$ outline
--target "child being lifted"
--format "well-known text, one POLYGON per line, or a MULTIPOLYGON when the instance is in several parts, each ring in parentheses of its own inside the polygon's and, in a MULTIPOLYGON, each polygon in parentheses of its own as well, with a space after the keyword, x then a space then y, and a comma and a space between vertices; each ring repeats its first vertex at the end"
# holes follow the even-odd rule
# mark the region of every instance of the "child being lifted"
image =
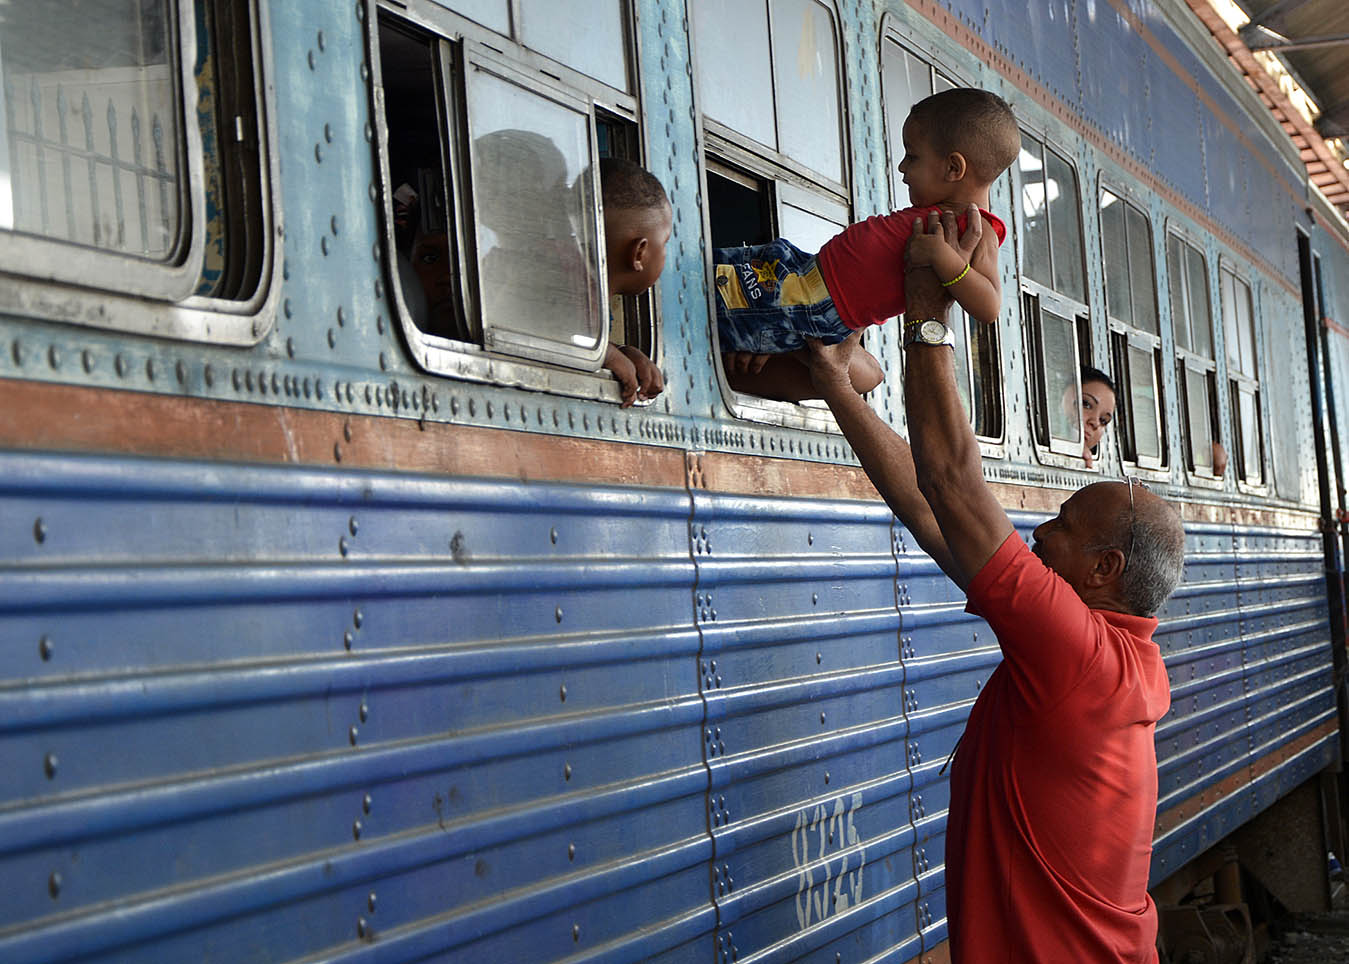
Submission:
MULTIPOLYGON (((904 273, 906 253, 910 263, 930 266, 959 305, 978 322, 994 323, 1001 305, 996 251, 1007 233, 1004 223, 988 211, 990 186, 1010 165, 1020 150, 1020 131, 1009 105, 997 95, 979 89, 955 88, 928 97, 914 105, 902 129, 905 156, 899 166, 913 206, 851 225, 810 256, 782 238, 764 245, 714 249, 718 333, 733 388, 772 398, 798 400, 814 395, 806 366, 790 353, 805 349, 805 337, 831 344, 905 311, 904 273), (925 231, 930 214, 956 211, 961 232, 975 209, 993 230, 984 232, 968 263, 940 232, 925 231)), ((859 352, 863 359, 850 370, 854 389, 864 393, 879 383, 883 375, 874 359, 859 352)))

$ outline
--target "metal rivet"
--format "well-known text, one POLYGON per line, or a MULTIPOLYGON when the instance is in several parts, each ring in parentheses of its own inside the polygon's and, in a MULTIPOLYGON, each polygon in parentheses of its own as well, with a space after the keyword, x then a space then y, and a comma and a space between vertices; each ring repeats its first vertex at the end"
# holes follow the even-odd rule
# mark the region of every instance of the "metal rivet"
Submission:
POLYGON ((53 653, 53 644, 49 636, 43 635, 39 641, 39 653, 43 661, 49 661, 53 653))
POLYGON ((62 888, 63 882, 62 875, 58 872, 54 872, 49 876, 48 885, 49 894, 54 900, 58 897, 62 888))
POLYGON ((16 366, 22 366, 24 357, 21 342, 16 338, 12 343, 11 348, 12 358, 16 366))
POLYGON ((187 368, 185 363, 180 359, 175 366, 175 374, 177 379, 180 384, 185 384, 187 380, 187 368))
POLYGON ((115 358, 115 368, 116 372, 119 377, 125 377, 128 366, 128 364, 124 356, 120 352, 115 358))
POLYGON ((357 630, 362 627, 364 617, 362 610, 358 608, 353 612, 353 624, 357 630))
POLYGON ((816 656, 817 664, 820 664, 822 661, 822 652, 817 652, 816 656))
POLYGON ((347 442, 351 442, 353 437, 353 433, 350 421, 344 422, 343 431, 344 438, 347 442))
POLYGON ((332 129, 330 124, 325 124, 323 132, 325 142, 332 143, 333 137, 332 129))
POLYGON ((555 527, 550 528, 550 540, 552 544, 556 544, 558 539, 558 533, 555 527))
POLYGON ((564 779, 569 781, 572 774, 572 766, 568 763, 564 765, 564 779))
POLYGON ((574 924, 572 930, 572 936, 574 942, 579 942, 579 924, 574 924))
POLYGON ((383 297, 383 285, 382 280, 377 278, 374 282, 374 293, 376 298, 378 299, 383 297))
POLYGON ((154 381, 156 377, 156 370, 153 358, 147 358, 146 363, 146 376, 149 381, 154 381))
POLYGON ((386 354, 380 351, 378 360, 380 369, 383 371, 388 369, 388 362, 386 354))
POLYGON ((355 516, 351 516, 349 520, 348 526, 350 534, 354 537, 357 533, 359 528, 358 522, 355 516))
POLYGON ((376 910, 377 898, 376 892, 372 891, 368 895, 367 904, 369 911, 373 913, 376 910))
POLYGON ((53 345, 49 347, 48 354, 48 359, 50 367, 54 369, 58 369, 60 365, 60 353, 57 347, 53 345))
POLYGON ((53 753, 47 753, 44 759, 44 771, 48 779, 52 779, 56 774, 59 763, 57 756, 53 753))
POLYGON ((334 443, 334 457, 336 461, 340 462, 342 458, 342 454, 341 443, 334 443))
POLYGON ((321 145, 316 142, 314 146, 314 151, 316 163, 322 163, 323 157, 321 145))
POLYGON ((365 794, 362 801, 362 808, 364 813, 368 815, 371 811, 372 807, 372 798, 370 794, 365 794))
POLYGON ((818 604, 818 594, 812 591, 812 604, 818 604))
POLYGON ((321 253, 325 256, 329 255, 330 247, 329 240, 327 236, 321 238, 320 246, 321 248, 321 253))
POLYGON ((343 640, 345 649, 351 650, 354 640, 353 634, 349 630, 344 633, 343 640))
POLYGON ((33 533, 35 541, 40 544, 45 542, 47 534, 47 526, 43 519, 40 517, 35 520, 33 528, 33 533))
POLYGON ((831 777, 830 774, 827 770, 824 775, 824 782, 829 785, 831 777))
POLYGON ((335 236, 339 233, 339 229, 337 216, 335 214, 330 217, 330 231, 335 236))
POLYGON ((308 66, 313 71, 316 67, 316 58, 313 50, 309 50, 307 56, 308 66))
POLYGON ((92 373, 95 363, 92 353, 87 349, 81 352, 82 365, 86 373, 92 373))
POLYGON ((560 700, 565 703, 567 696, 567 688, 565 684, 562 684, 560 688, 560 700))
POLYGON ((568 855, 569 861, 574 861, 575 858, 576 848, 573 842, 568 845, 568 855))
POLYGON ((354 839, 359 839, 363 830, 363 823, 358 819, 353 822, 352 829, 354 839))
POLYGON ((812 533, 808 533, 808 545, 813 545, 813 535, 812 533))
POLYGON ((562 607, 558 606, 555 609, 555 618, 556 622, 561 623, 563 616, 563 612, 562 607))
POLYGON ((363 723, 368 720, 369 712, 368 703, 363 700, 359 706, 358 714, 361 722, 363 723))
POLYGON ((822 725, 826 722, 826 713, 821 711, 820 716, 820 721, 822 725))
POLYGON ((349 729, 349 741, 352 746, 356 746, 358 739, 358 726, 352 725, 349 729))
POLYGON ((345 557, 349 554, 349 545, 346 537, 344 536, 339 538, 339 550, 341 555, 345 557))
POLYGON ((357 929, 358 937, 363 938, 367 937, 368 925, 364 917, 358 918, 357 929))

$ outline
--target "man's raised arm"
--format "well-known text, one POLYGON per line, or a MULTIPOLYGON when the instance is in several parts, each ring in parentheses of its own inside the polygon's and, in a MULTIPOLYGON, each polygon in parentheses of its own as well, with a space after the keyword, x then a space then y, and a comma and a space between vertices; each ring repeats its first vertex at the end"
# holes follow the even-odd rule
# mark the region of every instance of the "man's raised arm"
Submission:
MULTIPOLYGON (((945 323, 948 302, 934 273, 928 268, 913 268, 906 271, 905 357, 904 394, 913 461, 920 489, 949 553, 950 565, 942 567, 963 590, 1013 530, 1012 524, 984 480, 979 446, 957 392, 952 349, 943 344, 927 344, 908 335, 918 321, 937 320, 945 323)), ((934 211, 927 231, 945 231, 948 241, 972 252, 982 231, 982 218, 975 212, 968 217, 966 234, 958 238, 954 213, 944 212, 940 224, 934 211)), ((914 238, 925 231, 921 220, 914 224, 914 238)))
POLYGON ((923 548, 949 576, 955 578, 952 559, 932 512, 919 489, 909 445, 879 418, 852 386, 849 377, 849 359, 857 343, 857 334, 839 344, 826 347, 815 341, 810 342, 809 367, 815 388, 830 407, 839 425, 872 483, 896 515, 923 548))

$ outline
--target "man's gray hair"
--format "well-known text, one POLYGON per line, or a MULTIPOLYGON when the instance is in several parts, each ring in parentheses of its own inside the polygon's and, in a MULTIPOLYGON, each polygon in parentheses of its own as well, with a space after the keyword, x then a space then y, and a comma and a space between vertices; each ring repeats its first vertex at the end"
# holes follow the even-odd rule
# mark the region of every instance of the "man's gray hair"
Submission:
POLYGON ((1128 566, 1121 577, 1120 586, 1125 601, 1136 615, 1153 616, 1176 589, 1182 579, 1184 558, 1184 530, 1173 508, 1162 503, 1163 511, 1138 511, 1132 523, 1132 548, 1128 566))

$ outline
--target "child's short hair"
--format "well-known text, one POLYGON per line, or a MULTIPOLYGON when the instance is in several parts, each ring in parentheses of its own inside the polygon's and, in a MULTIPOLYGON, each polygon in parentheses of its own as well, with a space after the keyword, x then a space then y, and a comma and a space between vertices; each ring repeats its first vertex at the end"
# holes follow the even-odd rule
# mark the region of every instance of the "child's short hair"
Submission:
POLYGON ((651 209, 662 208, 669 203, 665 189, 659 180, 643 167, 629 160, 613 157, 603 157, 600 162, 601 192, 606 209, 651 209))
POLYGON ((958 152, 964 156, 974 175, 981 181, 992 183, 1017 158, 1021 143, 1020 131, 1013 112, 1005 100, 993 93, 975 88, 954 88, 931 95, 915 104, 908 118, 920 125, 926 136, 932 139, 932 146, 943 154, 958 152))

